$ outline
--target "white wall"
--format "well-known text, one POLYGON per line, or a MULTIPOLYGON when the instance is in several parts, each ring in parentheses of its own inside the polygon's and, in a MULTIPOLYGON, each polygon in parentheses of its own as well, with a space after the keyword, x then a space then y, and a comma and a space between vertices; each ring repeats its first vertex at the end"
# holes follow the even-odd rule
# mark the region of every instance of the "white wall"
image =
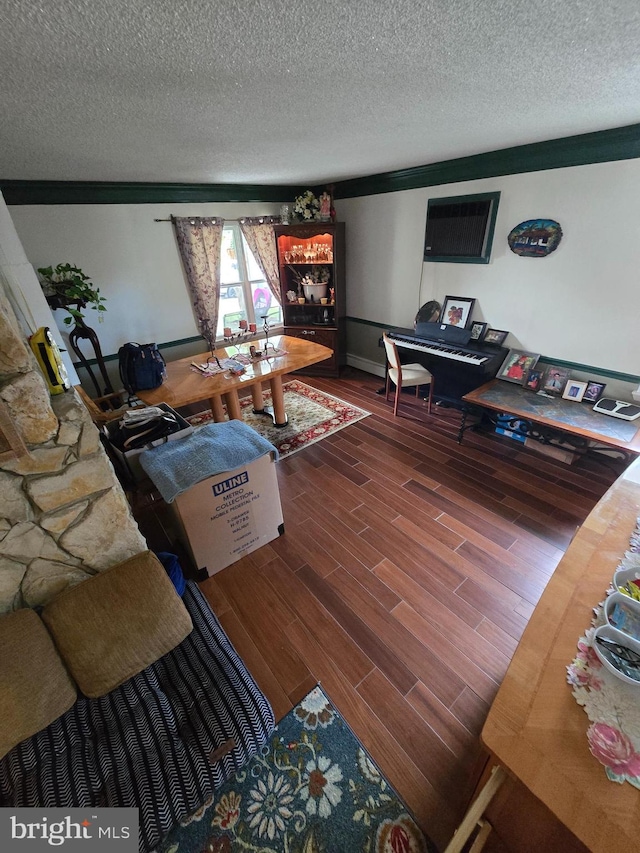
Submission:
MULTIPOLYGON (((182 216, 221 216, 229 219, 247 216, 279 213, 279 205, 266 203, 221 203, 173 204, 38 205, 11 206, 10 213, 29 260, 35 268, 68 262, 81 268, 99 288, 106 300, 102 323, 98 323, 100 315, 88 308, 85 321, 97 332, 104 355, 114 354, 123 343, 131 341, 160 343, 198 335, 171 222, 154 223, 154 218, 165 219, 172 214, 182 216)), ((55 311, 60 328, 67 312, 55 311)))
POLYGON ((338 218, 347 222, 347 312, 351 316, 396 326, 411 326, 418 306, 432 298, 442 302, 446 295, 475 297, 474 318, 511 332, 506 344, 557 358, 632 374, 640 374, 640 159, 501 177, 337 201, 338 218), (487 265, 422 262, 427 203, 429 198, 501 190, 491 262, 487 265), (545 258, 521 258, 509 250, 506 237, 511 229, 523 220, 551 218, 560 222, 564 236, 557 250, 545 258))
POLYGON ((78 384, 79 380, 70 358, 64 347, 62 336, 58 333, 53 316, 44 296, 34 269, 28 260, 3 197, 0 192, 0 283, 6 291, 26 338, 43 326, 49 327, 60 349, 69 380, 72 385, 78 384))
MULTIPOLYGON (((338 218, 346 222, 347 250, 347 309, 350 316, 394 326, 410 326, 419 305, 432 298, 442 301, 446 294, 476 298, 474 317, 511 333, 506 343, 555 358, 635 375, 640 373, 640 290, 637 283, 640 275, 640 159, 636 159, 466 182, 336 201, 338 218), (422 263, 422 255, 428 198, 501 190, 501 194, 490 265, 422 263), (545 258, 522 258, 509 251, 506 236, 517 223, 532 218, 558 219, 565 234, 557 250, 545 258)), ((10 206, 9 210, 29 261, 36 267, 68 261, 81 267, 99 287, 107 299, 104 324, 88 322, 97 329, 105 354, 113 354, 127 340, 166 342, 194 336, 197 332, 171 224, 152 221, 171 215, 218 215, 228 218, 277 212, 278 205, 263 203, 179 204, 10 206)), ((372 343, 367 354, 357 337, 366 327, 349 326, 348 352, 375 360, 372 343)), ((369 338, 378 340, 375 328, 369 338)))

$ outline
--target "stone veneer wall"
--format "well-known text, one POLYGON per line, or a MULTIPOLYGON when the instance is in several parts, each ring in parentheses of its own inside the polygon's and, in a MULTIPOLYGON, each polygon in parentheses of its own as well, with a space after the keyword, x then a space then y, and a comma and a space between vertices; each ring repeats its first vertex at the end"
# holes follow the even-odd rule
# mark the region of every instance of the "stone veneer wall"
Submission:
POLYGON ((0 288, 0 397, 8 408, 12 421, 30 451, 28 455, 0 463, 0 612, 43 605, 67 586, 73 585, 147 548, 146 542, 132 517, 127 500, 101 443, 97 429, 74 390, 52 397, 7 299, 0 288))

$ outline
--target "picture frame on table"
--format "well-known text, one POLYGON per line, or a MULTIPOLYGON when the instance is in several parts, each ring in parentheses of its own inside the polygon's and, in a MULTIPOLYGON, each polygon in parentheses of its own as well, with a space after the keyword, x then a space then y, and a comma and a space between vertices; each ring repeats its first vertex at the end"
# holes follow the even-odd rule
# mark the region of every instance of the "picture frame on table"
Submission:
POLYGON ((534 368, 541 354, 537 354, 515 349, 510 349, 502 365, 497 374, 496 378, 522 385, 528 372, 534 368))
POLYGON ((449 325, 464 329, 468 327, 475 302, 475 298, 471 298, 452 296, 445 297, 440 317, 438 322, 443 325, 449 325))
POLYGON ((561 396, 563 392, 567 382, 570 378, 570 370, 553 365, 549 365, 545 371, 541 387, 539 392, 552 396, 561 396))
POLYGON ((582 398, 582 402, 596 403, 603 395, 607 384, 593 381, 587 381, 587 386, 582 398))
POLYGON ((562 396, 563 399, 571 400, 575 402, 581 402, 587 387, 587 382, 580 381, 569 379, 566 384, 562 396))
POLYGON ((481 342, 482 341, 488 326, 488 324, 483 322, 477 322, 475 321, 471 323, 470 330, 471 335, 470 340, 477 342, 481 342))
POLYGON ((523 387, 536 393, 540 388, 543 376, 543 371, 538 369, 529 369, 524 380, 523 387))
POLYGON ((488 329, 485 333, 483 343, 488 344, 493 344, 501 347, 509 333, 508 331, 493 329, 488 329))

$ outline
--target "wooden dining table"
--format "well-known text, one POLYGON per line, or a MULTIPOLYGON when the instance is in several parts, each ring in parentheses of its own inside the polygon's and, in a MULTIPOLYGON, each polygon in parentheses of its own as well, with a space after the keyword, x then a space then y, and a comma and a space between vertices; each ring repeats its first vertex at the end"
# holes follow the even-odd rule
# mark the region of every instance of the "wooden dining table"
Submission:
POLYGON ((315 342, 291 336, 279 335, 269 339, 269 346, 264 350, 265 341, 245 342, 238 347, 232 346, 198 354, 167 363, 167 375, 162 385, 154 389, 135 392, 141 401, 149 405, 157 405, 162 402, 175 409, 205 400, 209 402, 215 423, 228 419, 242 420, 242 411, 238 394, 245 388, 251 392, 254 413, 271 416, 275 427, 285 427, 288 421, 284 403, 283 376, 322 361, 333 356, 332 350, 315 342), (204 373, 193 366, 222 363, 224 359, 232 359, 239 354, 249 357, 251 342, 258 351, 263 351, 263 356, 250 359, 241 374, 235 374, 227 370, 215 373, 204 373), (271 391, 271 406, 264 405, 263 383, 268 383, 271 391))

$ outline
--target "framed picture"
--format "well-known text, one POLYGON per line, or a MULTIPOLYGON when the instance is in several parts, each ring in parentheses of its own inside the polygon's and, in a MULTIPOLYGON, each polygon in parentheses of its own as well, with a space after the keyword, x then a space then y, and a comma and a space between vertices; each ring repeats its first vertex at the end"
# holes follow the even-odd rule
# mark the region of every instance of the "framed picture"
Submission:
POLYGON ((488 344, 494 344, 500 346, 503 344, 509 332, 495 329, 489 329, 485 334, 483 343, 488 344))
POLYGON ((542 379, 543 373, 541 370, 533 369, 529 369, 524 380, 524 387, 532 391, 536 392, 539 390, 542 379))
POLYGON ((545 371, 541 387, 541 391, 549 395, 560 396, 562 393, 566 384, 570 377, 570 371, 564 368, 550 365, 545 371))
POLYGON ((475 302, 475 298, 470 298, 451 296, 446 296, 444 302, 439 321, 440 324, 455 326, 461 328, 467 328, 475 302))
POLYGON ((562 395, 563 399, 573 400, 573 401, 578 402, 582 401, 585 391, 587 387, 587 383, 585 382, 573 380, 569 380, 566 384, 564 391, 562 395))
POLYGON ((588 381, 587 386, 583 395, 582 400, 584 402, 597 402, 603 394, 606 386, 606 384, 592 381, 588 381))
POLYGON ((472 322, 470 329, 471 335, 470 339, 474 341, 478 342, 482 341, 488 325, 487 323, 479 322, 472 322))
POLYGON ((524 351, 511 349, 497 374, 497 378, 516 383, 522 385, 527 373, 535 367, 540 355, 524 351))

